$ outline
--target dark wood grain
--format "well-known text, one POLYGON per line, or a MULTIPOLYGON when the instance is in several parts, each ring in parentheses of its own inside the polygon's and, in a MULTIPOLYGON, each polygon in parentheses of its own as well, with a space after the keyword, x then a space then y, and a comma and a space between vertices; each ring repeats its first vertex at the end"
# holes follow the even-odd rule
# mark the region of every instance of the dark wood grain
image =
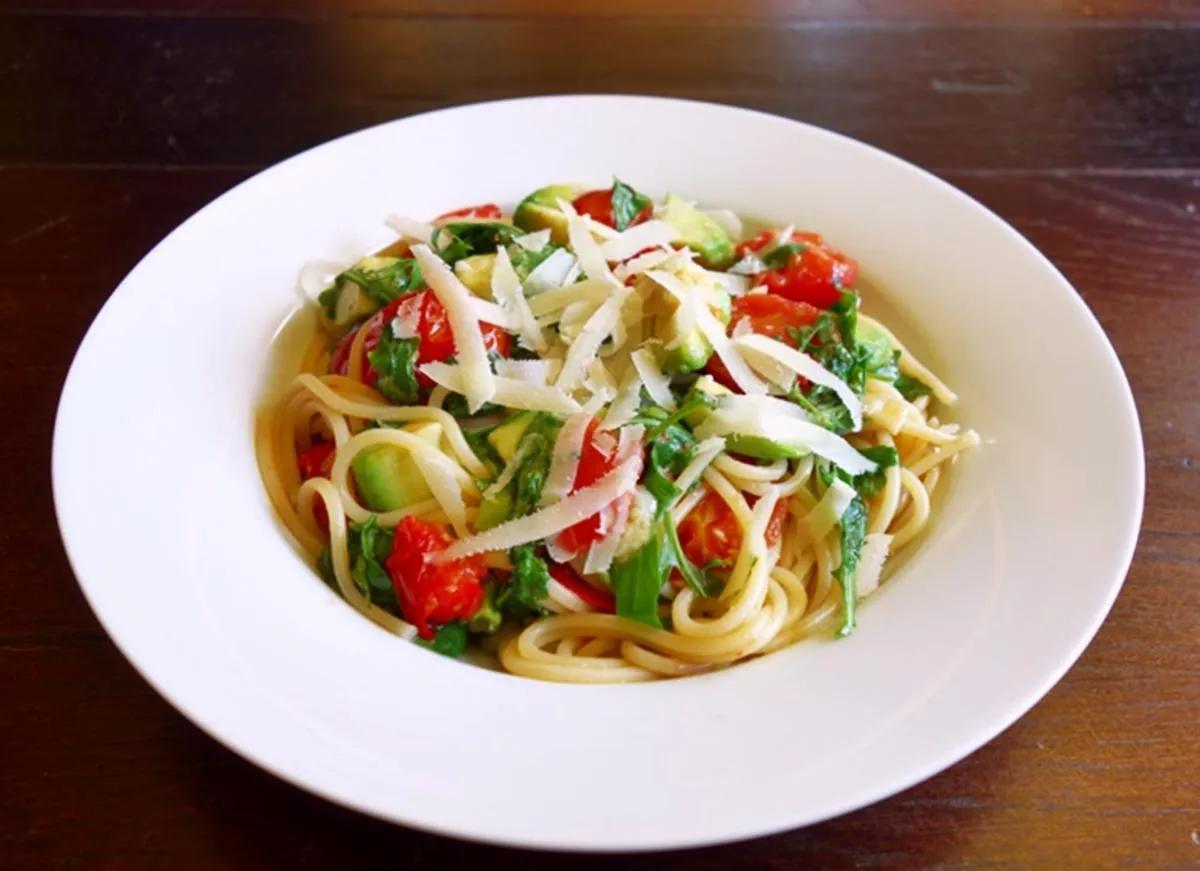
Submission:
POLYGON ((267 161, 363 123, 461 99, 562 89, 659 91, 730 100, 818 120, 924 162, 1011 221, 1058 264, 1099 318, 1128 370, 1143 421, 1149 470, 1145 522, 1127 585, 1100 634, 1068 676, 1029 714, 990 744, 941 775, 871 808, 808 829, 730 847, 621 860, 624 867, 1166 867, 1200 866, 1200 370, 1192 361, 1200 347, 1200 44, 1186 3, 1108 4, 1090 17, 1080 4, 1000 3, 988 16, 932 0, 902 14, 886 4, 758 4, 719 42, 716 4, 667 4, 653 11, 586 3, 582 12, 535 14, 528 3, 460 4, 392 20, 374 0, 348 6, 263 0, 237 11, 220 4, 89 3, 84 13, 0 15, 0 187, 7 208, 0 209, 0 404, 8 416, 0 432, 5 487, 0 519, 0 867, 452 867, 458 861, 487 868, 604 867, 613 861, 482 848, 386 825, 317 800, 268 776, 206 737, 156 696, 114 649, 86 607, 61 550, 49 490, 49 447, 57 394, 74 348, 111 289, 144 252, 189 213, 267 161), (652 61, 635 56, 663 39, 657 16, 706 52, 720 43, 757 56, 707 70, 694 55, 669 46, 652 61), (493 68, 505 44, 570 40, 572 50, 493 68), (337 66, 349 47, 402 46, 410 63, 373 55, 349 70, 337 66), (1022 74, 1030 87, 1013 94, 988 88, 988 70, 1022 74), (969 87, 938 91, 929 82, 957 68, 969 87), (615 33, 632 56, 613 73, 615 33), (829 29, 778 23, 831 19, 829 29))
POLYGON ((56 163, 261 164, 358 127, 454 103, 549 92, 638 92, 701 98, 775 111, 857 136, 926 166, 937 168, 1190 168, 1200 152, 1200 28, 1183 23, 1148 26, 914 23, 885 26, 856 21, 773 23, 761 20, 516 16, 486 20, 438 15, 332 18, 13 15, 0 27, 0 104, 6 107, 9 122, 0 127, 0 164, 56 163))

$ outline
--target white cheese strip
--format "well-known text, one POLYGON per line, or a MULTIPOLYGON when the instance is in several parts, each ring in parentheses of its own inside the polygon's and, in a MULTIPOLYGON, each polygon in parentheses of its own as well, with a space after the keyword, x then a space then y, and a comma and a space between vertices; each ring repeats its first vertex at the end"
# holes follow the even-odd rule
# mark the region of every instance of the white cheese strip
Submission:
POLYGON ((701 439, 713 436, 741 435, 759 437, 794 450, 809 451, 827 459, 852 475, 873 471, 877 465, 865 457, 838 435, 810 422, 801 408, 784 400, 766 396, 733 396, 721 396, 716 409, 695 429, 695 436, 701 439))
POLYGON ((417 241, 428 244, 431 240, 434 228, 431 224, 419 221, 400 215, 391 215, 385 221, 386 225, 398 233, 402 238, 417 241))
POLYGON ((641 402, 642 382, 635 369, 631 368, 600 425, 601 429, 612 430, 625 425, 637 412, 641 402))
POLYGON ((583 412, 569 416, 560 429, 553 448, 550 467, 545 480, 539 503, 543 507, 554 503, 568 495, 574 482, 582 454, 584 439, 591 416, 583 412))
MULTIPOLYGON (((580 410, 579 404, 557 387, 536 385, 520 380, 492 375, 494 393, 491 400, 510 409, 545 411, 561 414, 570 414, 580 410)), ((433 381, 450 391, 465 394, 467 377, 461 365, 432 362, 421 365, 419 369, 433 381)))
POLYGON ((707 271, 707 276, 732 296, 742 296, 750 290, 750 281, 747 276, 713 271, 707 271))
POLYGON ((777 340, 764 335, 752 334, 737 337, 735 344, 750 364, 764 374, 770 376, 771 366, 762 366, 763 358, 783 366, 813 383, 832 389, 850 413, 855 431, 862 429, 862 403, 846 382, 836 376, 811 357, 777 340))
POLYGON ((574 390, 582 381, 588 365, 595 359, 602 343, 616 328, 622 307, 632 288, 617 285, 614 292, 588 319, 571 343, 561 371, 555 385, 565 391, 574 390))
POLYGON ((631 353, 631 361, 642 383, 653 401, 660 406, 670 409, 675 407, 675 402, 669 388, 670 378, 662 373, 658 363, 649 349, 643 347, 631 353))
POLYGON ((598 481, 567 496, 556 504, 522 517, 510 520, 476 535, 463 538, 433 557, 434 563, 442 563, 479 553, 509 549, 518 545, 549 538, 569 527, 599 512, 606 506, 635 487, 642 468, 641 456, 634 456, 619 465, 598 481))
POLYGON ((856 496, 856 490, 839 478, 835 478, 822 497, 803 519, 802 527, 806 532, 809 542, 815 542, 824 538, 839 522, 846 509, 856 496))
POLYGON ((535 316, 539 317, 557 312, 574 303, 587 303, 594 306, 598 305, 610 296, 613 291, 612 286, 600 281, 585 280, 574 284, 548 290, 530 298, 529 305, 535 316))
POLYGON ((476 319, 481 322, 501 327, 510 331, 516 331, 518 327, 518 319, 515 312, 511 312, 495 302, 475 297, 470 302, 470 307, 476 319))
POLYGON ((641 274, 662 264, 672 255, 672 251, 664 248, 659 248, 640 255, 619 265, 614 268, 614 277, 623 282, 633 276, 641 274))
POLYGON ((718 357, 725 366, 734 382, 745 394, 767 394, 768 387, 753 371, 726 334, 724 325, 715 318, 707 306, 699 305, 696 309, 696 322, 701 331, 709 341, 718 357))
POLYGON ((568 284, 574 280, 574 275, 578 265, 576 257, 569 250, 558 248, 534 268, 524 281, 525 292, 531 296, 568 284))
POLYGON ((766 271, 766 266, 758 255, 754 254, 749 254, 742 258, 729 268, 728 272, 733 275, 740 276, 751 276, 759 274, 766 271))
POLYGON ((593 544, 587 554, 583 567, 583 574, 594 574, 607 572, 610 568, 628 520, 632 497, 627 496, 620 499, 607 510, 613 511, 613 519, 605 536, 593 544))
POLYGON ((613 238, 603 243, 600 249, 603 256, 609 262, 622 261, 632 257, 644 249, 669 245, 680 237, 675 227, 665 221, 651 220, 628 228, 613 238))
POLYGON ((590 279, 602 281, 613 286, 621 286, 613 275, 606 260, 586 223, 581 217, 568 218, 568 236, 571 249, 573 250, 586 277, 590 279))
POLYGON ((513 238, 514 243, 527 251, 534 252, 538 252, 550 243, 552 232, 548 229, 541 230, 529 233, 513 238))
POLYGON ((549 383, 556 375, 561 365, 561 361, 550 359, 516 359, 500 358, 494 361, 496 375, 525 382, 532 385, 543 386, 549 383))
POLYGON ((884 533, 873 533, 865 537, 855 576, 856 595, 860 599, 869 595, 878 588, 884 564, 889 554, 892 536, 884 533))
POLYGON ((473 412, 495 397, 496 389, 495 378, 491 369, 479 324, 472 306, 472 300, 477 299, 462 283, 447 265, 424 244, 417 244, 411 249, 421 269, 424 280, 434 292, 447 314, 447 320, 454 338, 455 348, 464 377, 461 391, 467 400, 469 409, 473 412))
POLYGON ((543 352, 547 346, 546 340, 537 324, 524 292, 519 278, 512 265, 506 249, 502 247, 498 249, 491 277, 491 287, 493 296, 516 320, 515 328, 523 345, 528 349, 537 352, 543 352))

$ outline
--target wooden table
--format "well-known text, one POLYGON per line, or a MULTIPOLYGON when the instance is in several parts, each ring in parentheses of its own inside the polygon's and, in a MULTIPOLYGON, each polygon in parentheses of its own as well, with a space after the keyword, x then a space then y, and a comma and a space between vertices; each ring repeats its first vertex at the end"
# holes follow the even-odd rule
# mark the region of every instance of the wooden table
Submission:
MULTIPOLYGON (((1128 370, 1143 418, 1149 478, 1144 529, 1124 591, 1094 643, 1058 687, 1019 723, 959 765, 888 801, 822 825, 741 845, 671 855, 670 862, 696 868, 929 865, 1197 867, 1200 863, 1200 213, 1200 2, 1157 0, 1141 4, 1005 2, 987 11, 967 2, 762 2, 738 13, 716 0, 589 0, 569 10, 516 2, 202 0, 0 1, 0 237, 0 371, 0 456, 5 471, 0 536, 0 866, 327 866, 350 859, 395 867, 450 867, 460 859, 487 868, 600 866, 601 859, 552 857, 478 847, 389 826, 327 804, 266 775, 204 735, 157 696, 114 649, 85 604, 63 555, 52 511, 48 464, 55 403, 74 349, 109 292, 142 254, 188 214, 247 175, 302 148, 362 126, 436 107, 511 95, 581 91, 646 92, 702 98, 765 109, 848 133, 928 167, 1010 220, 1064 271, 1102 322, 1128 370)), ((663 857, 628 858, 625 867, 660 868, 663 857)), ((1042 348, 1045 365, 1071 365, 1042 348)))

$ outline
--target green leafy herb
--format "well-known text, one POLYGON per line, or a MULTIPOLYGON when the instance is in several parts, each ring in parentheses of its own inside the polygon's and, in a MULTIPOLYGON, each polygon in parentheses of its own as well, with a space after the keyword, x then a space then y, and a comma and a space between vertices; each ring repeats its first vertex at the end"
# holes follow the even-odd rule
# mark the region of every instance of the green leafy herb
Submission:
POLYGON ((694 456, 696 441, 689 431, 676 423, 669 423, 656 432, 651 441, 648 453, 648 465, 643 484, 660 506, 669 505, 681 492, 673 481, 694 456))
POLYGON ((793 255, 802 254, 808 246, 802 243, 789 242, 778 246, 763 255, 761 259, 764 265, 770 270, 782 269, 788 265, 793 255))
POLYGON ((664 514, 662 523, 672 552, 675 567, 678 568, 685 581, 698 596, 705 597, 715 596, 721 585, 721 580, 711 573, 711 569, 722 566, 720 562, 715 560, 703 567, 698 567, 685 555, 678 537, 675 521, 669 511, 664 514))
POLYGON ((468 419, 478 416, 492 415, 503 410, 503 407, 491 402, 484 402, 475 413, 471 411, 464 395, 457 393, 449 393, 443 403, 443 409, 457 419, 468 419))
POLYGON ((619 231, 625 230, 645 207, 651 203, 649 198, 619 180, 614 180, 611 196, 611 200, 614 224, 615 229, 619 231))
POLYGON ((549 574, 546 562, 536 555, 532 544, 523 544, 512 549, 509 554, 514 568, 509 580, 499 592, 496 598, 496 605, 502 613, 520 621, 545 612, 541 604, 548 592, 549 574))
POLYGON ((317 300, 323 311, 326 318, 330 320, 334 320, 336 316, 336 309, 339 293, 336 285, 323 290, 318 296, 317 300))
POLYGON ((852 483, 861 498, 865 500, 873 498, 884 486, 886 479, 886 469, 898 464, 899 460, 898 452, 894 447, 887 445, 880 445, 858 450, 859 453, 876 463, 877 467, 874 471, 863 473, 853 478, 852 483))
POLYGON ((918 379, 902 374, 895 379, 895 387, 907 400, 911 401, 921 396, 930 395, 932 391, 931 387, 918 379))
POLYGON ((833 573, 843 590, 843 623, 838 632, 838 637, 845 637, 855 629, 855 615, 857 595, 855 577, 866 533, 867 507, 861 498, 855 497, 846 508, 840 520, 841 536, 841 565, 833 573))
POLYGON ((435 652, 452 658, 456 658, 462 655, 466 648, 468 639, 468 629, 466 624, 458 619, 440 626, 433 640, 420 640, 416 643, 435 652))
POLYGON ((419 397, 419 386, 416 376, 415 368, 420 340, 413 338, 395 338, 390 324, 384 324, 380 334, 378 345, 367 354, 367 359, 378 375, 376 389, 394 403, 405 405, 417 403, 419 397))
POLYGON ((392 548, 392 531, 378 526, 374 515, 363 523, 349 523, 348 546, 351 565, 351 576, 361 593, 369 602, 393 613, 399 613, 395 593, 390 576, 384 566, 392 548))
POLYGON ((509 252, 511 262, 519 278, 523 281, 543 262, 551 256, 560 246, 553 244, 548 244, 537 251, 529 251, 519 245, 511 246, 509 252))
POLYGON ((495 252, 500 245, 506 245, 519 235, 523 235, 525 231, 505 222, 451 222, 443 225, 434 232, 431 244, 432 249, 447 263, 452 264, 465 257, 495 252))
MULTIPOLYGON (((378 269, 351 268, 340 274, 334 283, 336 288, 344 281, 355 283, 373 301, 382 306, 421 287, 423 282, 419 266, 413 258, 399 258, 393 263, 378 269)), ((324 301, 319 296, 319 300, 325 305, 324 301)), ((326 307, 327 314, 332 310, 326 307)))
POLYGON ((675 563, 674 554, 660 521, 645 544, 625 560, 614 563, 610 570, 610 581, 614 594, 617 614, 655 627, 662 627, 657 606, 661 587, 675 563))

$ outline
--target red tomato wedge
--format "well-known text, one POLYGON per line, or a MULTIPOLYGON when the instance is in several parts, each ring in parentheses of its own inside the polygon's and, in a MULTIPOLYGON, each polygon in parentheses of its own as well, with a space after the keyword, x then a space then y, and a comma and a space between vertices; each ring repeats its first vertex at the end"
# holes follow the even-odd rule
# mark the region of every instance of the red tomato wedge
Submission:
POLYGON ((449 546, 453 540, 443 527, 409 516, 401 519, 395 531, 392 551, 385 563, 404 618, 416 627, 422 638, 431 639, 436 633, 435 626, 458 619, 465 620, 473 616, 483 602, 484 594, 482 581, 488 571, 482 556, 475 556, 435 565, 429 557, 449 546))
MULTIPOLYGON (((758 274, 757 278, 771 293, 799 302, 810 304, 822 309, 827 309, 839 301, 843 288, 852 287, 857 277, 857 263, 824 243, 820 234, 793 231, 790 242, 802 248, 791 254, 785 266, 758 274)), ((752 239, 737 245, 737 255, 741 257, 761 251, 775 240, 778 230, 767 230, 752 239)))
POLYGON ((485 203, 448 212, 436 218, 434 223, 439 224, 461 219, 473 219, 498 220, 502 218, 502 211, 499 206, 493 203, 485 203))
MULTIPOLYGON (((748 320, 751 330, 755 333, 767 336, 795 347, 796 343, 789 331, 812 324, 820 314, 820 310, 806 303, 793 301, 776 295, 757 293, 738 297, 733 301, 729 329, 730 335, 743 319, 748 320)), ((710 357, 705 369, 713 378, 724 386, 736 392, 741 392, 716 354, 710 357)))

